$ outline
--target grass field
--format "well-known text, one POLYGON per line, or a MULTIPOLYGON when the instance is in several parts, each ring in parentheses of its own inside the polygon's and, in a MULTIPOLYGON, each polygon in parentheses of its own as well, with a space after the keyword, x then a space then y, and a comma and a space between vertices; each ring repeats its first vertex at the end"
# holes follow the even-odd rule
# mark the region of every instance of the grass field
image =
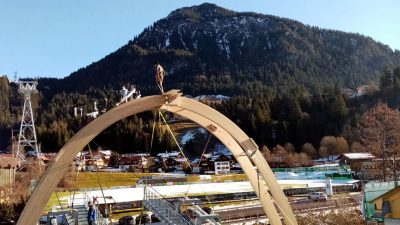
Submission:
POLYGON ((144 176, 151 176, 157 174, 143 173, 114 173, 100 172, 96 174, 95 172, 84 172, 76 174, 76 176, 71 182, 74 189, 87 188, 99 188, 101 183, 102 188, 107 188, 119 186, 128 186, 132 187, 136 185, 137 180, 144 176), (98 175, 98 180, 97 178, 98 175))
POLYGON ((69 192, 57 192, 57 196, 55 192, 51 195, 51 196, 45 208, 44 207, 44 212, 50 212, 53 206, 54 205, 58 207, 60 206, 60 202, 63 208, 66 208, 67 206, 67 201, 65 198, 70 196, 72 194, 69 192), (58 195, 58 199, 57 197, 58 195))
MULTIPOLYGON (((132 187, 135 186, 138 179, 144 176, 156 176, 161 174, 155 173, 114 173, 100 172, 96 174, 95 172, 83 172, 77 174, 75 178, 71 181, 73 189, 88 188, 100 188, 99 182, 100 181, 102 187, 107 188, 119 186, 128 186, 132 187), (98 175, 99 180, 97 178, 98 175)), ((247 179, 245 174, 227 174, 225 175, 211 175, 211 179, 208 181, 214 182, 237 181, 242 181, 247 179)), ((199 175, 188 175, 186 178, 186 182, 201 182, 199 175)))

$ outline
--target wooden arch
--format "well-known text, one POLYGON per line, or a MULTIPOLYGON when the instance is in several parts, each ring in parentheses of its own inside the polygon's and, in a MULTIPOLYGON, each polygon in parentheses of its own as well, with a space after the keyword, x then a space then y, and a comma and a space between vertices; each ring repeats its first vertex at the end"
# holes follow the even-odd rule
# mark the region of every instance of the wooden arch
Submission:
POLYGON ((223 115, 215 110, 200 102, 183 97, 177 90, 172 90, 162 95, 149 96, 131 101, 114 108, 94 120, 83 128, 68 141, 61 149, 43 174, 28 201, 16 225, 35 225, 39 219, 51 195, 56 188, 59 182, 78 153, 93 139, 101 132, 108 127, 121 119, 146 111, 160 108, 188 118, 197 123, 212 133, 230 150, 241 166, 262 204, 264 210, 272 225, 281 225, 282 223, 279 215, 274 205, 278 207, 286 224, 298 225, 288 202, 275 178, 275 177, 255 143, 235 124, 223 115))

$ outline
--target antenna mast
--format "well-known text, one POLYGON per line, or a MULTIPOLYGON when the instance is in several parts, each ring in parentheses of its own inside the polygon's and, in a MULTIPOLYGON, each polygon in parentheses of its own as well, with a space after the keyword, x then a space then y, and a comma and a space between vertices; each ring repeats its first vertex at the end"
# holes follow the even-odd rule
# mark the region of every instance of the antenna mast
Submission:
POLYGON ((33 113, 31 102, 31 95, 39 92, 36 89, 38 82, 36 81, 18 81, 19 87, 19 93, 24 94, 24 102, 21 121, 21 124, 19 132, 18 142, 16 156, 19 160, 21 165, 26 163, 25 150, 34 151, 39 159, 39 151, 36 134, 33 113))

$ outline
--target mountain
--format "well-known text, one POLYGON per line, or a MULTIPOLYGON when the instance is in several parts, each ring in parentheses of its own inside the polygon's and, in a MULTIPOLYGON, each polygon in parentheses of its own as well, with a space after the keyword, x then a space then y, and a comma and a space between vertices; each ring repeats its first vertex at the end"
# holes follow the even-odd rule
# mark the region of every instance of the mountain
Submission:
MULTIPOLYGON (((396 99, 390 105, 396 108, 400 105, 400 99, 397 95, 400 85, 400 53, 366 36, 308 26, 296 21, 268 15, 234 12, 209 3, 197 6, 177 9, 165 18, 156 22, 124 46, 100 60, 61 79, 44 78, 39 80, 39 94, 33 96, 32 103, 35 111, 37 132, 43 151, 58 151, 68 139, 93 119, 85 115, 94 111, 94 101, 101 111, 112 108, 120 100, 118 91, 123 85, 135 84, 144 96, 157 93, 154 77, 154 65, 158 60, 166 69, 165 90, 176 88, 181 89, 185 95, 200 96, 221 96, 225 101, 204 100, 232 120, 261 146, 266 145, 271 148, 279 144, 283 145, 290 142, 299 150, 304 143, 312 143, 317 149, 323 136, 340 136, 345 127, 352 127, 368 107, 381 100, 396 99), (357 99, 345 99, 341 91, 343 87, 353 87, 373 81, 377 82, 382 73, 382 92, 371 92, 357 99), (83 117, 74 115, 74 107, 82 111, 83 117)), ((159 129, 155 129, 154 142, 151 140, 155 118, 153 112, 146 112, 120 121, 99 134, 93 141, 94 145, 123 152, 145 151, 153 147, 152 153, 176 150, 173 139, 159 129)), ((23 101, 16 85, 3 78, 0 82, 0 102, 10 106, 0 110, 0 150, 9 144, 10 129, 18 129, 23 101)), ((197 143, 204 143, 204 137, 186 143, 184 148, 202 150, 197 143)))
POLYGON ((166 89, 175 88, 182 89, 185 94, 221 94, 230 95, 243 94, 256 90, 262 90, 269 87, 278 90, 290 88, 300 84, 308 88, 335 83, 351 87, 377 80, 384 64, 397 65, 400 61, 400 51, 394 51, 387 46, 363 35, 312 27, 293 20, 248 12, 242 13, 225 9, 212 4, 206 4, 178 9, 170 13, 167 17, 156 22, 124 46, 95 63, 80 69, 64 79, 41 79, 41 91, 52 93, 63 91, 69 92, 86 90, 91 87, 107 87, 120 88, 123 84, 132 83, 138 85, 144 94, 152 94, 157 92, 154 83, 153 66, 158 60, 168 73, 165 82, 166 89))

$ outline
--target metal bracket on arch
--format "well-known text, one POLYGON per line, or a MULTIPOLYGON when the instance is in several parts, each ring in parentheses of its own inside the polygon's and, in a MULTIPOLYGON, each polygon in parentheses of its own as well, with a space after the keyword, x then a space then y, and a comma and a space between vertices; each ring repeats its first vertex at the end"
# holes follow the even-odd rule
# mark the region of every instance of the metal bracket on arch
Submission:
POLYGON ((218 127, 213 124, 211 124, 206 127, 211 133, 216 131, 218 128, 218 127))
POLYGON ((241 142, 240 144, 241 146, 248 156, 250 158, 255 154, 258 149, 258 146, 252 138, 250 138, 246 140, 241 142))

